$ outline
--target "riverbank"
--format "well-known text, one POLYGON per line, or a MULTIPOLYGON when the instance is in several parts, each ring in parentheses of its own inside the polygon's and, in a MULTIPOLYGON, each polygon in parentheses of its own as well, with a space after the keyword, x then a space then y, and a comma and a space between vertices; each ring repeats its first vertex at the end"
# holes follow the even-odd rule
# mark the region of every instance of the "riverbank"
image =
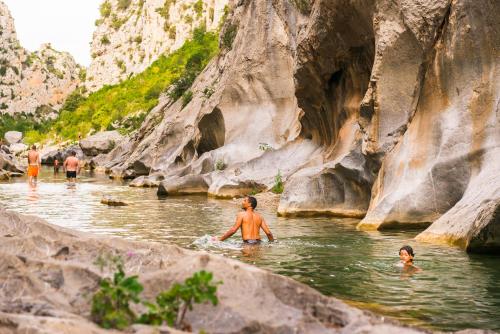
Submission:
MULTIPOLYGON (((290 279, 221 256, 187 250, 172 245, 130 241, 118 238, 100 237, 51 225, 39 218, 12 213, 0 207, 0 276, 3 288, 0 293, 0 329, 7 331, 31 330, 35 333, 58 330, 71 331, 77 327, 82 333, 89 329, 99 332, 89 320, 90 300, 104 274, 94 262, 101 254, 115 254, 123 256, 126 271, 130 274, 138 274, 145 288, 144 296, 151 298, 160 291, 202 269, 213 272, 216 279, 224 281, 218 291, 220 304, 215 307, 204 305, 197 306, 185 316, 195 332, 202 330, 212 333, 234 333, 249 332, 332 333, 336 332, 353 333, 379 332, 390 333, 423 333, 424 331, 403 326, 397 323, 347 305, 337 299, 324 296, 307 286, 290 279)), ((140 326, 131 331, 144 333, 153 331, 140 326)))

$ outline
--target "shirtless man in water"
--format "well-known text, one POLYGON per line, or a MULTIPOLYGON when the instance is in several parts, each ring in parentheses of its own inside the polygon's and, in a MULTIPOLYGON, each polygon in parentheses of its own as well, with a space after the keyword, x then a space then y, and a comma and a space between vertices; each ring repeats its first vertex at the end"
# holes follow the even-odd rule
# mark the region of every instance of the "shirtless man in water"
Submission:
POLYGON ((37 179, 41 166, 41 162, 39 153, 37 151, 36 145, 32 145, 30 150, 28 153, 28 171, 27 169, 29 180, 29 185, 33 187, 35 187, 37 183, 37 179))
POLYGON ((81 172, 80 171, 80 166, 78 158, 76 156, 76 152, 71 150, 70 155, 70 156, 66 158, 63 165, 63 169, 66 173, 66 175, 67 179, 70 184, 76 182, 77 173, 81 172))
POLYGON ((241 234, 244 243, 251 244, 258 244, 262 241, 259 232, 261 228, 267 236, 267 237, 270 242, 274 241, 274 238, 267 224, 262 216, 254 211, 257 205, 257 200, 251 196, 246 196, 242 202, 242 208, 245 212, 238 213, 234 226, 225 233, 219 240, 223 241, 235 234, 241 227, 241 234))

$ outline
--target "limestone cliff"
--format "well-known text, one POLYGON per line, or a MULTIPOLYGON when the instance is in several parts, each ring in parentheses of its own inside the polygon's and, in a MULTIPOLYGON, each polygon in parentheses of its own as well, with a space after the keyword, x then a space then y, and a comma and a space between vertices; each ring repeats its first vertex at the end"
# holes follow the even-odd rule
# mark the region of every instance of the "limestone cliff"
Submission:
POLYGON ((442 0, 301 1, 297 0, 270 1, 231 1, 229 14, 221 33, 221 53, 197 79, 191 88, 193 97, 189 104, 163 98, 144 123, 140 131, 116 148, 108 156, 95 159, 117 177, 137 177, 135 185, 160 185, 159 194, 207 193, 212 196, 229 197, 270 189, 278 172, 286 183, 277 212, 282 215, 307 215, 324 214, 363 218, 359 228, 379 229, 403 226, 423 227, 435 223, 420 239, 452 242, 472 250, 480 250, 487 242, 489 250, 500 248, 499 221, 493 204, 500 198, 500 173, 499 72, 500 26, 498 1, 442 0), (485 213, 479 216, 472 214, 478 210, 485 213), (452 231, 452 224, 457 224, 461 227, 452 231))
POLYGON ((6 113, 10 114, 21 113, 32 114, 36 113, 46 117, 61 107, 66 97, 76 88, 80 81, 79 74, 81 69, 76 63, 72 56, 65 52, 59 52, 53 49, 49 44, 44 44, 37 52, 31 52, 21 47, 17 37, 13 19, 6 5, 0 1, 0 113, 6 113))
POLYGON ((159 55, 172 51, 182 46, 185 40, 190 37, 193 29, 204 25, 209 31, 218 28, 227 0, 104 0, 100 7, 101 17, 96 22, 97 27, 91 45, 92 61, 87 73, 86 86, 90 91, 94 91, 107 84, 115 84, 130 76, 141 72, 155 61, 159 55))

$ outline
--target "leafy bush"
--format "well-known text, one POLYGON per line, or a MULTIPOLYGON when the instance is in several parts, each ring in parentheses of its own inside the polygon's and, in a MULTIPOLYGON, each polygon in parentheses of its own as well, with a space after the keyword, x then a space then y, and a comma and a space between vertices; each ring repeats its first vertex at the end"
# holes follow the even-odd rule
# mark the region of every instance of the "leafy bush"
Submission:
POLYGON ((120 10, 124 10, 128 8, 130 5, 132 1, 133 0, 118 0, 118 4, 117 8, 120 10))
POLYGON ((193 92, 189 90, 182 95, 182 108, 183 108, 192 100, 193 96, 193 92))
POLYGON ((166 20, 170 19, 169 18, 169 12, 171 5, 175 4, 176 0, 165 0, 164 4, 162 7, 156 8, 156 10, 155 11, 166 20))
POLYGON ((214 168, 216 171, 220 171, 225 169, 226 167, 226 165, 224 161, 225 160, 219 159, 215 162, 214 168))
POLYGON ((92 299, 91 315, 92 320, 104 328, 111 328, 124 329, 134 323, 136 319, 136 315, 130 308, 130 303, 140 303, 139 295, 143 291, 143 287, 138 281, 138 276, 126 276, 121 263, 119 263, 113 276, 113 279, 105 278, 101 280, 99 289, 92 299))
POLYGON ((283 193, 284 189, 284 186, 282 181, 282 177, 280 172, 278 169, 278 173, 275 177, 275 183, 271 190, 272 192, 276 194, 280 194, 283 193))
POLYGON ((222 46, 223 48, 228 50, 232 49, 232 46, 235 38, 237 34, 237 25, 233 24, 229 24, 225 29, 222 38, 222 46))
POLYGON ((105 35, 103 36, 102 36, 100 41, 101 43, 101 44, 105 45, 109 45, 110 43, 110 42, 109 38, 105 35))
POLYGON ((92 129, 99 131, 107 129, 111 123, 124 119, 130 115, 142 115, 133 117, 126 129, 126 133, 139 128, 140 123, 151 109, 158 104, 158 98, 162 90, 169 86, 175 81, 184 76, 190 78, 180 87, 178 99, 189 89, 196 76, 206 65, 213 56, 218 52, 217 37, 215 33, 197 30, 192 40, 186 41, 181 48, 167 56, 162 55, 149 67, 141 73, 116 85, 104 87, 85 98, 82 91, 75 93, 62 108, 58 118, 52 122, 45 132, 39 134, 44 139, 57 137, 64 140, 69 139, 76 140, 79 132, 85 135, 92 129))
POLYGON ((199 19, 202 15, 203 11, 203 2, 202 0, 198 0, 198 1, 194 3, 193 8, 196 14, 199 19))
POLYGON ((273 147, 266 143, 259 143, 259 149, 263 151, 268 151, 273 150, 273 147))
POLYGON ((186 279, 184 284, 175 283, 168 291, 161 292, 156 298, 156 304, 146 302, 145 304, 149 309, 148 313, 144 314, 139 318, 139 322, 145 324, 158 325, 162 325, 164 322, 179 329, 184 329, 187 327, 184 323, 184 318, 187 310, 192 310, 195 303, 211 302, 214 306, 218 304, 218 298, 216 294, 217 287, 221 282, 212 283, 213 274, 205 271, 196 272, 192 277, 186 279))
POLYGON ((101 279, 98 291, 94 294, 92 299, 91 314, 92 320, 102 327, 107 329, 114 328, 122 330, 135 323, 158 325, 165 323, 180 329, 190 328, 183 322, 186 312, 193 309, 194 304, 198 303, 211 302, 214 306, 218 304, 217 286, 223 282, 213 282, 213 274, 202 270, 187 278, 183 284, 177 282, 169 289, 158 294, 155 299, 156 303, 141 300, 140 295, 144 288, 138 280, 138 276, 126 276, 123 267, 123 262, 120 256, 109 255, 98 257, 94 263, 102 270, 106 267, 114 271, 112 278, 101 279), (141 303, 147 307, 147 313, 137 316, 130 307, 132 303, 141 303))
POLYGON ((205 88, 202 93, 203 93, 204 97, 208 99, 209 98, 212 96, 215 91, 214 87, 210 86, 209 86, 205 88))
POLYGON ((110 3, 108 2, 110 1, 105 1, 105 2, 101 4, 100 9, 99 7, 100 11, 101 17, 105 18, 109 17, 112 11, 112 8, 110 3))
POLYGON ((293 4, 302 14, 307 15, 310 13, 311 9, 311 1, 309 0, 291 0, 293 4))

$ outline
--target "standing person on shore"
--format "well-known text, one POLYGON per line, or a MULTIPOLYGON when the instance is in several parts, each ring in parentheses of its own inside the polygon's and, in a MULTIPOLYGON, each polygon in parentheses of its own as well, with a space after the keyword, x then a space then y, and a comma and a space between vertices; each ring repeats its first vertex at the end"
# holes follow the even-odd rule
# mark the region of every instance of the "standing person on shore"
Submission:
POLYGON ((80 171, 80 165, 79 160, 76 156, 76 152, 74 151, 70 151, 70 155, 65 160, 63 165, 63 169, 66 173, 67 180, 69 185, 76 183, 76 178, 80 171))
POLYGON ((27 169, 28 175, 29 185, 32 187, 36 187, 37 183, 37 179, 41 166, 41 161, 39 153, 37 151, 36 145, 32 145, 31 148, 28 153, 28 171, 27 169))

